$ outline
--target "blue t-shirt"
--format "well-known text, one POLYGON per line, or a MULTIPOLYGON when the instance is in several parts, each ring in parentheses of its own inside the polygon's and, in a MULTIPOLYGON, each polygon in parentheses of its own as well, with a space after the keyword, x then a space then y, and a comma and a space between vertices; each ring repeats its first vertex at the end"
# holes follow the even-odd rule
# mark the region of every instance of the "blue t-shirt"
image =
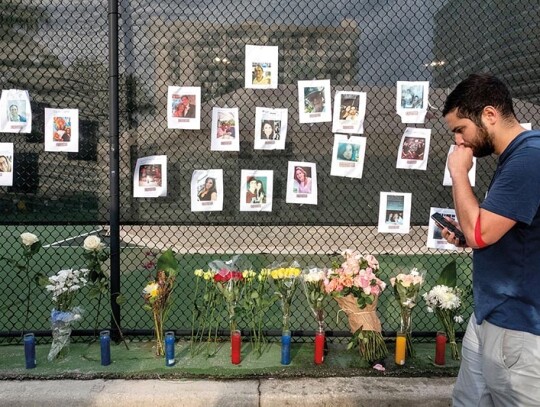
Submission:
POLYGON ((473 262, 473 288, 475 304, 475 315, 479 325, 484 319, 495 325, 504 328, 528 332, 540 336, 540 143, 540 131, 527 131, 522 133, 512 141, 500 156, 497 169, 493 178, 486 198, 480 207, 486 210, 516 221, 516 225, 494 244, 482 249, 474 249, 473 262))

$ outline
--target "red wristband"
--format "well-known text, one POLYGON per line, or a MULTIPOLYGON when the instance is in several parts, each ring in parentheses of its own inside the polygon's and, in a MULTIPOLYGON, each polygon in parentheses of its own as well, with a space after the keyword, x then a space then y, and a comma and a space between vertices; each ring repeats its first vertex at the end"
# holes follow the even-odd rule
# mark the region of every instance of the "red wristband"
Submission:
POLYGON ((481 231, 480 214, 479 215, 476 223, 474 233, 475 231, 475 239, 476 243, 479 248, 483 248, 487 246, 487 245, 483 240, 481 235, 481 231))

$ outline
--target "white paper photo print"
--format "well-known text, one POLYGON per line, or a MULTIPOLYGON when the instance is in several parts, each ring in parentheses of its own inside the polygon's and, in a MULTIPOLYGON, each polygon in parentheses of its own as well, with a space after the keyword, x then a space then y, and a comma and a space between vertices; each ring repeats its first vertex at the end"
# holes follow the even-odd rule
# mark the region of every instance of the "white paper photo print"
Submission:
POLYGON ((288 164, 288 171, 287 186, 286 203, 307 204, 317 205, 317 184, 316 163, 290 161, 288 164))
POLYGON ((411 128, 406 128, 401 140, 398 153, 396 168, 422 170, 426 170, 430 143, 431 129, 411 128))
MULTIPOLYGON (((456 145, 451 145, 448 152, 446 161, 444 174, 443 181, 443 186, 452 186, 452 181, 449 170, 448 169, 448 157, 453 151, 456 147, 456 145)), ((469 172, 468 171, 468 176, 471 187, 475 187, 476 169, 476 157, 473 157, 473 164, 469 172)))
POLYGON ((14 164, 13 143, 0 143, 0 186, 13 186, 13 172, 14 164))
POLYGON ((404 234, 409 233, 410 227, 411 199, 411 193, 381 192, 380 195, 380 201, 378 227, 378 233, 395 233, 404 234))
POLYGON ((332 120, 331 101, 331 93, 330 80, 314 80, 310 81, 298 81, 299 116, 299 123, 310 123, 329 122, 332 120))
POLYGON ((53 109, 45 108, 45 151, 58 152, 79 152, 79 128, 78 109, 53 109))
POLYGON ((169 129, 200 129, 200 111, 201 91, 200 87, 190 87, 168 86, 167 107, 167 124, 169 129))
POLYGON ((397 114, 401 117, 402 123, 424 123, 428 107, 428 102, 429 82, 423 81, 416 82, 398 81, 397 84, 397 89, 396 108, 397 114))
POLYGON ((431 206, 429 216, 427 246, 429 248, 445 250, 457 250, 456 246, 448 242, 442 237, 441 230, 434 221, 431 217, 431 215, 438 212, 453 219, 457 221, 456 215, 454 209, 444 208, 432 207, 431 206))
POLYGON ((332 131, 335 133, 358 134, 363 134, 364 130, 364 122, 366 110, 366 92, 354 92, 340 91, 335 94, 334 101, 334 110, 332 131))
POLYGON ((240 211, 265 212, 272 212, 273 187, 273 171, 269 170, 252 170, 242 169, 241 174, 240 207, 240 211))
POLYGON ((366 137, 352 136, 348 137, 347 135, 339 134, 334 135, 333 155, 332 158, 331 175, 352 178, 362 178, 366 148, 366 137))
POLYGON ((273 89, 277 88, 278 82, 278 46, 264 46, 246 45, 245 50, 245 88, 262 89, 273 89))
POLYGON ((223 169, 210 169, 208 170, 195 170, 192 175, 191 184, 191 209, 193 212, 218 211, 222 211, 223 207, 224 188, 223 179, 223 169))
POLYGON ((32 121, 32 115, 29 94, 27 90, 8 89, 10 90, 2 90, 0 98, 0 132, 7 133, 31 133, 32 121))
POLYGON ((153 156, 143 157, 137 160, 134 176, 134 197, 143 198, 150 198, 167 196, 167 156, 163 155, 157 155, 153 156))
POLYGON ((212 113, 211 149, 213 151, 239 151, 239 127, 238 108, 224 108, 214 107, 212 113))
POLYGON ((274 109, 258 107, 256 108, 255 121, 254 149, 259 150, 284 150, 287 132, 288 120, 288 109, 284 108, 278 108, 274 109))

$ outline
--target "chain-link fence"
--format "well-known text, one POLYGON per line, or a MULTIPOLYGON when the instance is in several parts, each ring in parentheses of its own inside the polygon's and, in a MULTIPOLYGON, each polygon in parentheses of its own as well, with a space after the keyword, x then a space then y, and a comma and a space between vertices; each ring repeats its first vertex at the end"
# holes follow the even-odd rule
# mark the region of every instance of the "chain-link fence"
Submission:
MULTIPOLYGON (((182 264, 175 301, 167 326, 187 335, 191 332, 194 291, 193 270, 206 267, 210 261, 244 253, 256 270, 275 262, 295 259, 303 266, 330 266, 334 255, 347 247, 378 256, 385 279, 414 267, 426 271, 432 281, 450 260, 457 260, 460 286, 470 287, 470 253, 442 251, 426 248, 430 207, 452 208, 451 188, 443 185, 446 156, 453 140, 440 113, 447 92, 471 72, 489 71, 502 77, 514 91, 518 120, 538 126, 540 71, 536 44, 540 6, 522 1, 363 1, 355 3, 336 1, 273 0, 261 5, 246 1, 196 2, 122 1, 119 5, 118 35, 114 30, 116 14, 95 1, 58 2, 22 0, 0 0, 0 88, 29 91, 32 120, 31 133, 0 133, 0 142, 13 145, 13 185, 1 187, 0 208, 2 215, 2 257, 21 259, 19 234, 25 230, 39 235, 44 247, 28 266, 50 276, 60 269, 84 266, 82 240, 92 233, 114 243, 110 271, 120 275, 120 290, 126 301, 121 307, 121 325, 127 334, 149 334, 153 325, 149 313, 142 308, 141 290, 154 271, 149 265, 155 253, 171 246, 182 264), (330 175, 335 157, 332 121, 302 123, 304 91, 297 82, 330 79, 330 98, 324 101, 328 110, 340 101, 335 92, 366 92, 365 117, 362 136, 366 139, 362 178, 330 175), (77 152, 46 152, 46 108, 79 110, 79 138, 77 152), (200 129, 172 129, 168 123, 169 87, 200 87, 200 129), (410 230, 406 233, 378 233, 380 192, 411 193, 410 230), (247 45, 277 47, 277 86, 259 89, 246 86, 247 45), (404 124, 396 112, 397 81, 429 81, 427 110, 424 123, 404 124), (167 156, 167 194, 161 197, 134 197, 137 159, 152 156, 167 156), (195 170, 222 169, 222 211, 192 211, 192 176, 195 170), (272 211, 242 211, 247 186, 241 170, 272 170, 272 211), (255 108, 287 108, 286 138, 283 149, 255 149, 262 130, 255 108), (429 149, 425 151, 426 170, 397 168, 398 157, 404 159, 401 141, 406 128, 431 129, 429 149), (317 176, 317 204, 289 202, 289 162, 304 162, 317 176), (215 130, 214 108, 237 108, 236 126, 239 151, 211 151, 215 130), (109 82, 117 54, 119 94, 116 99, 109 82), (116 124, 110 108, 119 104, 119 136, 112 130, 116 124), (109 164, 118 156, 118 171, 109 164), (111 198, 118 191, 119 209, 111 198)), ((42 289, 6 261, 2 261, 0 337, 18 337, 28 313, 26 327, 48 336, 51 299, 42 289)), ((88 336, 94 328, 111 326, 109 307, 97 313, 97 302, 86 297, 81 300, 87 312, 78 333, 88 336)), ((291 327, 297 337, 315 329, 314 321, 300 290, 295 300, 291 327)), ((399 317, 390 290, 384 292, 379 303, 384 332, 391 333, 399 328, 399 317)), ((480 198, 485 195, 496 161, 488 158, 477 161, 475 193, 480 198)), ((420 302, 415 315, 415 331, 429 335, 437 330, 437 322, 420 302)), ((336 319, 337 307, 329 302, 326 321, 329 335, 344 336, 349 332, 345 321, 336 319)), ((270 309, 265 326, 270 334, 279 328, 279 306, 270 309)))

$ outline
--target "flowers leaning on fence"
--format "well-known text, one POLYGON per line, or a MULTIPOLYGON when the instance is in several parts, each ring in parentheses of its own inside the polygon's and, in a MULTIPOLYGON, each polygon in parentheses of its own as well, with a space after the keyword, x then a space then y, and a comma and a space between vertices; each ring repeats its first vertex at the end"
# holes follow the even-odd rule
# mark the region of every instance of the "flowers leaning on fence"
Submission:
POLYGON ((404 333, 406 337, 406 351, 408 356, 415 356, 415 353, 412 340, 412 311, 417 303, 417 299, 423 280, 423 275, 415 268, 408 274, 399 273, 396 277, 390 278, 390 282, 393 288, 394 296, 400 307, 400 332, 404 333))
POLYGON ((376 312, 376 306, 378 297, 387 285, 375 275, 379 269, 379 264, 375 257, 371 255, 364 256, 357 251, 347 250, 342 253, 345 260, 339 268, 329 270, 324 283, 326 292, 332 295, 338 303, 342 311, 346 313, 353 336, 349 348, 358 343, 361 356, 370 363, 378 361, 386 357, 388 353, 382 334, 381 324, 376 312))
POLYGON ((302 280, 305 293, 310 307, 318 324, 318 332, 324 332, 324 301, 327 296, 325 289, 324 281, 326 277, 327 269, 311 268, 310 269, 304 270, 302 274, 302 280))
POLYGON ((172 302, 172 293, 174 288, 176 276, 178 272, 178 262, 170 248, 159 256, 157 262, 157 270, 155 280, 148 283, 143 290, 144 308, 152 312, 154 322, 155 336, 156 341, 155 350, 156 356, 164 356, 164 327, 172 302))
POLYGON ((276 266, 271 266, 265 270, 269 270, 271 279, 275 288, 275 293, 281 301, 282 311, 282 332, 286 333, 290 332, 290 323, 291 305, 297 286, 297 280, 301 273, 301 270, 295 261, 290 266, 286 267, 286 265, 276 266))
POLYGON ((459 313, 462 303, 461 297, 462 295, 462 290, 456 286, 456 266, 455 262, 451 262, 446 266, 438 280, 436 285, 428 292, 422 295, 426 302, 428 312, 434 312, 444 329, 448 338, 451 350, 452 359, 456 360, 460 360, 459 350, 456 342, 455 323, 459 323, 463 322, 463 318, 459 313))
POLYGON ((48 360, 51 361, 57 357, 61 351, 67 347, 69 343, 72 330, 71 324, 81 319, 83 311, 81 307, 74 307, 74 302, 77 292, 87 284, 86 277, 88 270, 78 270, 68 269, 66 270, 61 270, 55 275, 47 279, 49 283, 45 287, 46 290, 52 293, 52 299, 54 307, 51 313, 52 333, 53 339, 50 351, 48 355, 48 360))
POLYGON ((7 261, 11 266, 17 270, 18 274, 22 276, 26 281, 26 287, 25 312, 22 327, 23 335, 26 330, 30 311, 32 284, 32 280, 37 284, 44 284, 48 281, 44 273, 38 272, 33 275, 30 274, 30 262, 33 256, 38 253, 42 246, 38 237, 34 234, 27 232, 25 232, 20 235, 20 240, 23 251, 23 261, 22 263, 15 259, 2 256, 1 259, 7 261))

